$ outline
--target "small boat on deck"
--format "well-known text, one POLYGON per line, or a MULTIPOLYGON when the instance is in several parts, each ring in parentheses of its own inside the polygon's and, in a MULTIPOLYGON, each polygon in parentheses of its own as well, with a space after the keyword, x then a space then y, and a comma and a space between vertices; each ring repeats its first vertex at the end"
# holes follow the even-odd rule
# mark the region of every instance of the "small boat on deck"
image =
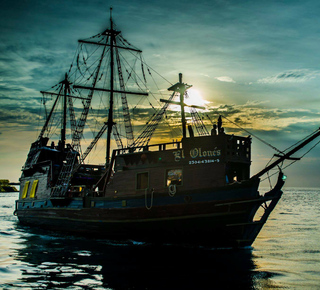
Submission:
POLYGON ((279 165, 320 135, 319 130, 285 154, 278 155, 276 160, 258 173, 250 176, 251 157, 251 136, 238 136, 225 132, 221 115, 208 130, 198 110, 205 109, 199 106, 186 104, 185 99, 191 86, 183 82, 181 73, 177 83, 169 86, 170 95, 168 99, 161 98, 162 106, 158 110, 151 104, 154 114, 148 115, 147 110, 129 109, 128 101, 135 95, 145 98, 152 94, 145 86, 147 74, 152 76, 153 71, 141 57, 141 51, 124 39, 110 15, 110 28, 90 38, 80 41, 74 61, 64 79, 55 86, 55 91, 42 92, 45 99, 48 95, 53 102, 38 138, 31 146, 20 180, 20 193, 15 212, 21 224, 74 234, 118 240, 132 240, 148 242, 202 244, 218 247, 244 247, 252 244, 282 195, 281 189, 286 181, 279 165), (172 105, 179 107, 181 135, 178 140, 169 141, 165 135, 163 141, 151 143, 152 137, 172 105), (277 183, 270 191, 262 195, 259 190, 261 176, 279 166, 277 183), (86 163, 87 156, 94 150, 98 141, 106 134, 106 155, 99 164, 86 163), (83 149, 83 140, 88 138, 87 124, 94 119, 100 124, 86 150, 83 149), (147 116, 149 120, 135 138, 132 125, 141 120, 147 116), (134 60, 134 66, 123 60, 125 52, 134 60), (59 140, 53 128, 54 121, 60 126, 59 140), (103 103, 103 110, 93 109, 99 103, 103 103), (263 212, 261 216, 256 215, 260 208, 263 212), (136 113, 138 121, 133 121, 136 113), (102 110, 105 116, 98 115, 102 110), (139 66, 140 76, 136 70, 139 66))

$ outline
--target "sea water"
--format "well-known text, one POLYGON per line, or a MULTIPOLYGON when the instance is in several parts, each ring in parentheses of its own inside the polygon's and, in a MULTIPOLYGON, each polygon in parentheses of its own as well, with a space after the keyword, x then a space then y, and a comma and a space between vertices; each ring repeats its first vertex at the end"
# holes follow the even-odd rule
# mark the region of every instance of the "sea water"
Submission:
POLYGON ((58 289, 62 288, 73 289, 275 289, 320 289, 320 189, 298 189, 286 188, 281 200, 252 246, 244 249, 216 249, 205 247, 189 246, 186 240, 186 245, 156 245, 129 241, 122 243, 109 240, 99 240, 63 235, 48 231, 21 226, 13 214, 17 193, 0 193, 0 289, 58 289))

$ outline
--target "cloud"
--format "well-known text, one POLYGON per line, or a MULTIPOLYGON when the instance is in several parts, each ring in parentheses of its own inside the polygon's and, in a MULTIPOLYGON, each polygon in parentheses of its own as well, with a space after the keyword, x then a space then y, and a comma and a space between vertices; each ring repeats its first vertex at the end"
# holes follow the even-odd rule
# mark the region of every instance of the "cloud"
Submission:
POLYGON ((290 83, 305 82, 315 78, 319 76, 320 75, 320 71, 314 71, 306 69, 298 69, 294 70, 291 70, 280 73, 274 76, 270 76, 262 79, 257 80, 258 83, 267 84, 277 83, 290 82, 290 83))
POLYGON ((214 78, 220 81, 223 82, 237 83, 230 77, 228 76, 221 76, 220 77, 216 77, 214 78))
POLYGON ((233 104, 229 105, 219 105, 211 114, 211 119, 215 120, 220 114, 225 117, 224 126, 228 128, 228 131, 238 129, 236 128, 242 127, 248 130, 252 130, 264 132, 277 131, 297 132, 298 129, 295 130, 293 126, 295 126, 301 130, 306 127, 312 128, 317 126, 320 121, 320 115, 318 112, 305 109, 281 109, 281 110, 274 108, 266 107, 264 102, 247 102, 246 104, 240 105, 233 104))

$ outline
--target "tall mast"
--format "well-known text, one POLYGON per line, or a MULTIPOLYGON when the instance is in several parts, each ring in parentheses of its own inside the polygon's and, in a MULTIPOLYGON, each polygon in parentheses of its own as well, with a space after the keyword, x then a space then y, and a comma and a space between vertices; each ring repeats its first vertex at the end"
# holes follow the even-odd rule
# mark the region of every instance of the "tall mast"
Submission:
POLYGON ((181 109, 181 118, 182 124, 183 138, 186 138, 186 126, 185 111, 184 107, 187 105, 184 102, 184 98, 185 92, 193 85, 188 85, 182 82, 182 73, 179 73, 179 82, 167 89, 170 91, 174 91, 179 93, 180 95, 180 101, 178 104, 180 105, 181 109))
POLYGON ((180 97, 181 111, 181 115, 183 131, 183 136, 185 139, 186 135, 186 126, 185 113, 184 106, 185 108, 184 101, 184 95, 188 85, 182 83, 182 73, 179 73, 179 81, 180 97))
POLYGON ((64 91, 63 108, 63 120, 61 132, 61 150, 63 151, 65 146, 66 138, 66 132, 67 114, 67 96, 69 89, 69 87, 70 83, 69 83, 67 74, 65 74, 65 79, 61 82, 64 87, 64 91))
POLYGON ((187 105, 184 102, 184 98, 185 92, 193 85, 188 85, 182 82, 182 73, 179 73, 179 82, 167 89, 170 91, 178 92, 180 95, 180 102, 175 102, 163 100, 161 98, 161 101, 167 102, 180 105, 181 109, 181 120, 182 124, 183 138, 186 138, 186 126, 185 111, 184 107, 187 105))
POLYGON ((118 32, 113 29, 112 10, 112 6, 110 9, 110 48, 111 60, 110 67, 111 71, 110 76, 110 95, 109 112, 107 124, 108 125, 107 136, 106 160, 106 164, 110 163, 109 162, 110 157, 111 139, 112 128, 115 123, 114 124, 113 117, 113 112, 114 82, 114 48, 115 36, 120 32, 118 32))
POLYGON ((70 94, 70 84, 71 84, 68 79, 68 75, 66 73, 65 75, 65 79, 58 84, 60 84, 60 88, 58 93, 53 93, 42 91, 41 92, 42 94, 57 95, 57 97, 51 110, 49 114, 38 138, 39 141, 43 136, 47 128, 59 99, 63 94, 62 107, 62 115, 61 134, 60 138, 61 142, 61 148, 59 149, 63 150, 65 146, 66 139, 66 135, 67 109, 67 102, 68 94, 70 94))
MULTIPOLYGON (((126 45, 117 44, 117 38, 122 32, 115 29, 112 16, 112 8, 110 8, 110 27, 99 35, 107 37, 106 41, 83 40, 79 40, 80 43, 91 44, 93 45, 104 46, 104 50, 99 63, 94 82, 92 86, 78 85, 73 85, 73 88, 78 89, 86 89, 91 91, 92 94, 94 91, 108 92, 110 96, 108 114, 108 120, 97 135, 96 138, 100 138, 102 133, 107 129, 106 159, 106 164, 108 165, 111 154, 110 155, 111 147, 111 136, 113 131, 115 131, 114 125, 115 125, 113 113, 114 100, 115 94, 121 94, 124 116, 127 138, 133 140, 133 136, 129 110, 126 99, 126 94, 143 95, 147 96, 149 94, 145 92, 138 92, 126 91, 124 81, 122 76, 120 58, 118 50, 122 49, 141 53, 142 51, 126 45), (110 61, 109 65, 110 69, 110 75, 109 88, 100 87, 96 87, 96 83, 99 81, 98 76, 102 62, 106 49, 110 52, 110 61), (120 86, 120 90, 115 87, 116 78, 116 69, 118 65, 118 69, 120 86)), ((88 112, 89 106, 86 106, 85 116, 88 112)), ((97 140, 89 146, 92 149, 97 140)), ((90 100, 91 100, 92 95, 91 93, 90 100)))
POLYGON ((178 105, 181 107, 181 120, 182 124, 183 138, 186 138, 186 127, 185 110, 185 106, 192 108, 206 109, 204 107, 195 105, 188 105, 184 103, 184 98, 185 92, 193 85, 189 85, 182 82, 182 73, 179 73, 179 82, 167 89, 170 91, 174 91, 175 94, 176 92, 180 94, 180 102, 177 102, 169 100, 160 99, 161 102, 163 102, 178 105))

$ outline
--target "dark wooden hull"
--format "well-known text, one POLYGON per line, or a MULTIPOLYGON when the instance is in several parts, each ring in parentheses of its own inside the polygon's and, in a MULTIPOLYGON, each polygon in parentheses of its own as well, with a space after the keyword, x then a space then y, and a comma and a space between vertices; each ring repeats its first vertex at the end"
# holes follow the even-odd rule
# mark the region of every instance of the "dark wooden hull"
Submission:
MULTIPOLYGON (((89 237, 99 237, 120 240, 132 240, 149 242, 170 243, 178 243, 208 245, 215 247, 237 247, 250 246, 253 242, 267 218, 253 221, 253 217, 262 203, 267 202, 275 203, 281 198, 281 189, 274 189, 267 197, 263 197, 251 188, 239 186, 231 189, 199 194, 180 194, 173 197, 167 196, 155 196, 152 200, 151 194, 141 197, 114 200, 93 197, 51 200, 26 201, 17 201, 17 214, 21 224, 36 226, 51 230, 83 235, 89 237)), ((274 205, 268 214, 272 211, 274 205)))

